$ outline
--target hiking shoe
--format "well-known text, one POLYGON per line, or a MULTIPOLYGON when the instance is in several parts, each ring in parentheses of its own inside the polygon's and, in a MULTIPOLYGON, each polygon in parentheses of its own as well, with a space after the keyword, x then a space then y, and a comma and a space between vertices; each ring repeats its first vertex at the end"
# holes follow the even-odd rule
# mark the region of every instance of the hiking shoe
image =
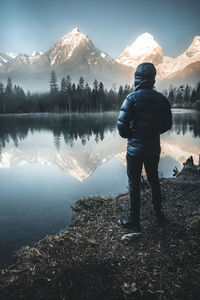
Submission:
POLYGON ((141 232, 141 228, 139 224, 136 224, 129 220, 123 219, 118 219, 117 224, 118 222, 118 225, 124 229, 134 230, 132 231, 137 232, 139 232, 137 233, 141 232))

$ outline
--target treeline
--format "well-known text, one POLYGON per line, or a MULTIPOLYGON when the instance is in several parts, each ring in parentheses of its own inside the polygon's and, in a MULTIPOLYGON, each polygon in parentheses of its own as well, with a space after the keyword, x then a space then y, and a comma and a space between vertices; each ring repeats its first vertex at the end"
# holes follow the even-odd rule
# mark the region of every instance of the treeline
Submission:
MULTIPOLYGON (((105 88, 102 82, 99 82, 95 79, 91 88, 87 82, 86 83, 83 77, 80 77, 78 84, 72 83, 71 76, 63 77, 59 85, 58 83, 56 73, 52 70, 50 77, 50 88, 49 92, 43 93, 31 93, 29 90, 26 94, 20 86, 13 85, 11 78, 8 78, 6 86, 4 87, 3 83, 0 83, 0 114, 11 113, 45 112, 91 112, 114 111, 119 111, 123 101, 127 95, 133 91, 133 86, 127 85, 118 87, 118 90, 114 87, 109 90, 105 88)), ((164 93, 169 100, 173 107, 179 107, 200 109, 200 82, 193 88, 188 85, 184 86, 182 85, 177 88, 171 86, 169 90, 164 90, 164 93)))
POLYGON ((80 77, 78 84, 72 83, 71 76, 63 77, 59 86, 56 74, 53 70, 50 77, 50 90, 46 93, 30 93, 29 90, 26 94, 21 87, 15 85, 13 86, 11 78, 8 78, 6 88, 0 82, 0 113, 16 113, 39 112, 93 112, 112 111, 119 110, 124 99, 133 89, 130 85, 120 86, 118 90, 114 87, 109 90, 105 88, 102 82, 98 82, 95 78, 92 89, 87 82, 85 82, 84 78, 80 77))
POLYGON ((182 85, 181 85, 178 87, 176 87, 170 86, 169 90, 164 90, 164 93, 170 102, 172 106, 172 107, 181 108, 192 108, 200 110, 200 82, 198 82, 195 87, 192 88, 192 87, 187 84, 186 86, 182 85))

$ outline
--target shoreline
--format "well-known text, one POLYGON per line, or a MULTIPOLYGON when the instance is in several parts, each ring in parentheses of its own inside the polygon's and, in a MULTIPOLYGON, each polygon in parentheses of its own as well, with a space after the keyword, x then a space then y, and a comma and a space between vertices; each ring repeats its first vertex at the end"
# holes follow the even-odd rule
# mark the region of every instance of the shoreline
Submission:
MULTIPOLYGON (((58 112, 54 111, 56 112, 49 111, 51 112, 44 112, 38 111, 38 112, 14 113, 0 113, 0 116, 19 116, 17 115, 23 116, 39 114, 44 115, 50 114, 65 115, 79 115, 83 114, 84 115, 89 114, 87 115, 92 114, 90 115, 109 113, 119 113, 119 110, 105 110, 101 111, 92 111, 80 112, 74 111, 70 112, 68 111, 58 112)), ((178 110, 191 111, 200 112, 200 110, 196 108, 190 107, 171 107, 171 109, 175 111, 178 110)))
POLYGON ((78 213, 67 228, 54 235, 48 236, 36 243, 31 244, 21 249, 11 263, 4 269, 0 270, 0 300, 25 299, 29 300, 36 299, 54 300, 81 299, 110 299, 197 299, 199 294, 199 277, 198 260, 199 242, 198 229, 200 222, 199 198, 200 190, 200 166, 193 166, 190 162, 185 164, 182 170, 175 178, 161 179, 161 185, 163 197, 163 209, 169 220, 169 224, 162 228, 158 227, 153 218, 149 185, 146 181, 142 185, 141 221, 142 229, 142 236, 122 242, 121 237, 130 231, 121 229, 117 224, 117 218, 126 216, 127 208, 127 194, 121 194, 114 198, 100 196, 79 200, 73 209, 78 213))

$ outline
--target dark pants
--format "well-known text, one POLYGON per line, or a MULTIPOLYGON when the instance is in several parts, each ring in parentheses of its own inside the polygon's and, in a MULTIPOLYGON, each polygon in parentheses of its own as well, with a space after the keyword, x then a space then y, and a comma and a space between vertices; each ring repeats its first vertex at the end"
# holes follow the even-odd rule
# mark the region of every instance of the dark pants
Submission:
POLYGON ((159 155, 151 157, 145 159, 141 159, 137 157, 132 156, 127 153, 126 160, 127 158, 127 172, 129 183, 129 219, 133 221, 134 223, 139 224, 140 222, 140 208, 141 204, 140 197, 140 191, 141 175, 143 163, 147 174, 147 178, 151 186, 153 207, 156 215, 159 215, 161 208, 161 193, 159 180, 158 175, 158 171, 159 155))

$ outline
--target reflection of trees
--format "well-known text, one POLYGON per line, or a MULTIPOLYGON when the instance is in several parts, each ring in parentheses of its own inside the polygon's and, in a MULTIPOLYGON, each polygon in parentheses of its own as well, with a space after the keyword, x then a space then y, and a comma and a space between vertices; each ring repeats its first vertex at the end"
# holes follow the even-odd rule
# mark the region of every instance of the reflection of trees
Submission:
POLYGON ((4 116, 0 117, 0 150, 5 147, 7 142, 8 144, 11 139, 13 141, 16 147, 18 147, 19 142, 27 137, 29 130, 32 134, 35 131, 39 131, 43 130, 52 131, 54 136, 54 145, 59 151, 60 145, 61 136, 63 136, 66 144, 72 147, 74 143, 77 139, 81 140, 82 145, 85 145, 92 135, 94 136, 96 142, 103 140, 107 131, 111 132, 116 129, 117 113, 106 113, 104 114, 80 114, 62 115, 52 114, 44 115, 46 114, 30 115, 14 115, 4 116))
MULTIPOLYGON (((76 114, 66 115, 52 114, 20 115, 12 115, 0 117, 0 152, 6 145, 11 139, 17 147, 20 142, 26 138, 29 132, 34 133, 34 131, 42 131, 40 130, 52 131, 54 136, 54 145, 59 151, 61 138, 63 136, 65 143, 71 147, 73 147, 74 143, 79 138, 83 146, 89 141, 92 135, 97 143, 105 138, 106 133, 116 130, 116 122, 118 113, 105 113, 103 114, 76 114)), ((200 137, 200 115, 198 112, 190 113, 175 113, 173 115, 173 124, 172 131, 177 132, 175 133, 184 135, 185 133, 190 132, 195 137, 200 137)))
POLYGON ((24 140, 27 136, 29 128, 27 127, 26 122, 23 118, 21 119, 20 126, 19 125, 19 118, 3 116, 0 119, 0 152, 1 154, 1 150, 7 145, 5 144, 10 142, 10 140, 12 140, 17 148, 19 141, 24 140))
POLYGON ((173 114, 173 125, 171 131, 175 132, 176 134, 180 134, 184 135, 189 132, 195 137, 200 137, 200 113, 196 112, 190 113, 183 113, 183 114, 174 112, 176 113, 173 114))

